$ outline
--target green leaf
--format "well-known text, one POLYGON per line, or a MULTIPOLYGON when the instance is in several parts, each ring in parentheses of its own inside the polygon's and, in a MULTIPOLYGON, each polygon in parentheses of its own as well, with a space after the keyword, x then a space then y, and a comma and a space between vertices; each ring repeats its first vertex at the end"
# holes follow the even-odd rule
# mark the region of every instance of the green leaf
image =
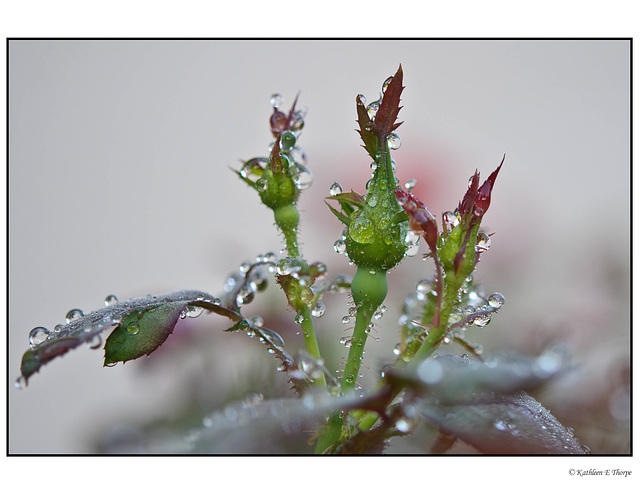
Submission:
POLYGON ((183 302, 170 302, 151 309, 135 311, 125 317, 121 325, 112 332, 105 344, 105 352, 104 365, 108 366, 119 361, 124 362, 150 354, 163 344, 173 330, 182 313, 186 308, 187 304, 183 302))
POLYGON ((118 330, 122 327, 126 328, 135 321, 142 322, 142 328, 146 329, 142 335, 147 335, 149 342, 141 342, 141 338, 134 335, 130 345, 123 346, 130 351, 121 350, 122 345, 115 345, 115 356, 110 354, 105 360, 105 365, 121 360, 133 359, 135 346, 146 351, 139 355, 154 351, 166 338, 171 332, 167 329, 172 321, 171 331, 181 313, 189 307, 199 307, 238 322, 244 318, 236 310, 225 307, 214 297, 201 291, 181 291, 158 296, 149 296, 142 298, 131 299, 94 311, 63 325, 58 325, 46 341, 25 352, 22 358, 21 369, 22 376, 26 381, 45 364, 79 346, 85 344, 95 348, 101 345, 100 334, 105 331, 118 330), (159 326, 155 331, 149 330, 154 322, 159 326))
POLYGON ((358 207, 363 207, 365 204, 365 198, 361 195, 352 190, 351 192, 342 193, 327 197, 324 199, 336 200, 342 205, 352 205, 358 207))
POLYGON ((348 226, 350 222, 349 217, 350 216, 346 215, 330 205, 330 204, 325 201, 325 203, 333 214, 344 224, 348 226))

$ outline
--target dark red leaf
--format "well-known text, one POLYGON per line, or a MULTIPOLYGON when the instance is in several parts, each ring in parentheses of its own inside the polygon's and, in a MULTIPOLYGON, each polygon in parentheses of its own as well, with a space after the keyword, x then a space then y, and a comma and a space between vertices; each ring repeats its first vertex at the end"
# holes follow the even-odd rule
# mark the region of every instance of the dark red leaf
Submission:
POLYGON ((376 152, 378 151, 379 143, 377 136, 373 131, 373 124, 369 116, 365 106, 359 94, 356 98, 357 114, 358 117, 357 122, 359 126, 358 132, 360 135, 363 142, 363 146, 370 156, 375 159, 376 157, 376 152))
POLYGON ((403 89, 402 82, 403 74, 401 64, 384 92, 380 106, 375 116, 374 129, 380 141, 383 142, 391 132, 392 132, 403 122, 396 122, 397 117, 400 109, 400 97, 403 89))
POLYGON ((437 240, 438 236, 437 224, 434 216, 428 210, 425 205, 411 194, 396 188, 394 193, 399 203, 407 214, 410 220, 409 226, 411 230, 422 235, 433 253, 436 253, 437 240))
POLYGON ((471 212, 476 199, 478 189, 479 179, 479 173, 476 169, 476 171, 472 177, 468 188, 461 202, 459 203, 458 210, 461 216, 464 217, 471 212))
POLYGON ((502 160, 500 164, 494 172, 490 174, 490 175, 478 190, 477 195, 475 201, 475 207, 481 209, 480 215, 484 214, 489 207, 491 198, 491 192, 496 179, 498 174, 505 159, 506 155, 504 155, 502 160))

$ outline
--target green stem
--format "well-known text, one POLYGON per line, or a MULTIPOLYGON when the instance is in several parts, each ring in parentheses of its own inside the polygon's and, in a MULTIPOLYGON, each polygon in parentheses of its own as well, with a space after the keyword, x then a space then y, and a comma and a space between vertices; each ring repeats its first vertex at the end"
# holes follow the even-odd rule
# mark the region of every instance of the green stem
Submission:
MULTIPOLYGON (((309 354, 316 359, 320 360, 321 356, 310 310, 307 305, 305 306, 297 313, 304 318, 301 323, 301 327, 306 349, 309 354)), ((323 373, 319 378, 313 380, 313 384, 319 386, 326 388, 326 381, 323 373)))
POLYGON ((346 395, 354 391, 357 380, 367 336, 367 330, 371 321, 375 309, 364 305, 357 308, 355 326, 352 337, 351 344, 344 371, 342 381, 342 392, 346 395))
MULTIPOLYGON (((344 371, 341 385, 343 394, 347 395, 354 391, 357 379, 367 335, 367 330, 373 314, 369 305, 363 305, 358 308, 356 315, 356 324, 354 330, 350 349, 344 371)), ((329 418, 327 426, 318 440, 316 448, 316 453, 323 453, 332 445, 339 441, 341 434, 343 425, 342 414, 338 411, 334 411, 329 418)))

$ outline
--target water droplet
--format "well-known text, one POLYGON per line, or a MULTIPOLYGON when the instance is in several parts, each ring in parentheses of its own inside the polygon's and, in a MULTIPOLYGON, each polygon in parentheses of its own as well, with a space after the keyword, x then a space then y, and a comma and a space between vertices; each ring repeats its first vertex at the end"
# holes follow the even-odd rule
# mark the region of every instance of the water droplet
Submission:
POLYGON ((338 182, 334 182, 330 187, 329 192, 331 196, 335 196, 342 193, 343 192, 342 187, 338 182))
POLYGON ((483 232, 479 232, 477 236, 477 240, 475 248, 476 252, 481 253, 486 251, 490 248, 491 242, 489 235, 483 232))
MULTIPOLYGON (((370 168, 374 173, 377 169, 378 165, 374 160, 370 165, 370 168)), ((367 184, 367 190, 369 186, 367 184)))
POLYGON ((295 316, 294 321, 297 324, 302 324, 302 323, 304 320, 304 316, 300 314, 299 314, 295 316))
POLYGON ((367 105, 366 109, 369 117, 372 121, 375 117, 379 108, 380 102, 378 101, 374 101, 367 105))
POLYGON ((349 227, 349 233, 352 239, 356 242, 366 244, 373 242, 374 228, 372 221, 364 215, 359 215, 356 219, 352 221, 349 227))
POLYGON ((305 190, 311 187, 313 180, 313 176, 311 171, 303 165, 297 164, 297 169, 294 175, 294 181, 299 190, 305 190))
POLYGON ((254 299, 255 295, 255 291, 254 291, 251 283, 244 285, 241 289, 236 296, 236 303, 238 306, 247 304, 251 303, 254 299))
POLYGON ((100 335, 98 334, 94 334, 90 339, 86 341, 86 346, 93 350, 100 348, 102 345, 102 339, 100 335))
POLYGON ((20 376, 15 380, 14 385, 14 387, 19 390, 23 390, 27 385, 27 380, 24 376, 20 376))
POLYGON ((244 163, 239 173, 242 177, 254 182, 261 178, 263 174, 265 169, 268 165, 268 160, 265 158, 254 158, 244 163))
POLYGON ((383 305, 382 305, 374 312, 373 317, 376 321, 377 320, 381 319, 384 314, 387 310, 387 307, 383 305))
POLYGON ((112 306, 118 303, 118 300, 116 296, 112 294, 111 294, 107 296, 106 297, 104 301, 105 305, 106 306, 112 306))
POLYGON ((384 93, 389 85, 393 79, 394 76, 389 76, 384 82, 382 86, 382 92, 384 93))
POLYGON ((47 328, 43 327, 36 327, 31 330, 29 334, 29 343, 31 348, 34 348, 43 343, 49 338, 51 334, 47 328))
POLYGON ((259 328, 263 327, 264 326, 264 322, 263 318, 259 316, 256 316, 251 318, 252 324, 259 328))
POLYGON ((474 320, 474 324, 479 327, 483 327, 487 326, 490 322, 492 317, 488 314, 482 314, 477 316, 474 320))
POLYGON ((140 330, 140 325, 136 322, 132 322, 127 326, 126 330, 129 334, 134 335, 138 334, 140 330))
POLYGON ((256 181, 256 189, 258 192, 265 191, 267 188, 268 184, 267 180, 263 177, 256 181))
POLYGON ((491 307, 496 309, 502 307, 503 303, 504 305, 505 300, 504 296, 500 293, 496 292, 496 293, 491 294, 488 299, 488 302, 491 307))
POLYGON ((407 192, 411 192, 412 189, 416 187, 417 183, 418 182, 414 179, 410 179, 405 182, 404 187, 405 188, 407 192))
POLYGON ((362 94, 358 94, 357 97, 358 100, 361 105, 366 106, 366 97, 362 94))
POLYGON ((276 93, 271 96, 270 101, 271 106, 276 109, 280 107, 283 102, 284 98, 281 94, 276 93))
POLYGON ((324 315, 326 310, 325 305, 321 302, 319 300, 315 307, 311 310, 311 315, 318 318, 323 316, 324 315))
POLYGON ((341 322, 346 325, 350 323, 350 317, 348 316, 343 316, 341 322))
POLYGON ((66 323, 70 323, 79 319, 83 317, 84 313, 79 309, 71 309, 66 315, 66 323))
POLYGON ((186 314, 187 317, 192 318, 196 318, 202 314, 204 310, 202 307, 189 305, 185 308, 186 314))
POLYGON ((296 135, 290 131, 286 131, 281 134, 280 139, 280 149, 285 152, 289 151, 295 145, 296 141, 296 135))
POLYGON ((443 221, 448 230, 452 230, 454 228, 459 225, 460 219, 457 214, 451 211, 446 211, 448 212, 443 213, 443 221))
POLYGON ((346 250, 346 244, 344 240, 340 239, 335 242, 333 247, 336 253, 340 254, 344 254, 346 250))
POLYGON ((339 341, 340 344, 345 346, 346 347, 350 347, 352 342, 352 340, 350 337, 344 336, 346 337, 341 337, 339 341))
POLYGON ((396 150, 400 148, 401 144, 401 139, 397 134, 393 133, 392 133, 388 135, 387 140, 390 149, 392 150, 396 150))

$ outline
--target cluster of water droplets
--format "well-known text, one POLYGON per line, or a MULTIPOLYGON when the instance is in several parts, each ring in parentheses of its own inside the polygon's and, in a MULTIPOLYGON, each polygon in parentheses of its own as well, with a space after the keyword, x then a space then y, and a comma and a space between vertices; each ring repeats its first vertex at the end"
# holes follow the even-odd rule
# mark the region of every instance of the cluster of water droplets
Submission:
MULTIPOLYGON (((450 343, 456 338, 461 338, 469 326, 485 327, 490 323, 492 314, 503 306, 505 299, 501 293, 496 292, 486 296, 483 287, 479 285, 473 285, 473 277, 469 276, 460 291, 457 303, 448 320, 449 329, 442 342, 446 344, 450 343)), ((428 310, 429 306, 435 307, 437 294, 434 279, 425 278, 418 281, 415 292, 406 297, 398 323, 405 331, 407 342, 416 339, 423 340, 428 334, 428 327, 421 323, 423 316, 428 310)), ((394 354, 400 356, 405 345, 399 344, 394 348, 394 354)), ((474 352, 478 354, 482 353, 482 346, 474 345, 474 352)))
POLYGON ((236 272, 230 274, 225 282, 223 287, 224 293, 222 297, 223 301, 228 305, 241 307, 250 303, 254 300, 256 293, 266 290, 268 283, 268 273, 274 273, 278 258, 274 253, 270 252, 263 255, 261 254, 256 257, 255 262, 245 262, 240 265, 236 272))
MULTIPOLYGON (((287 122, 288 116, 281 112, 279 109, 285 99, 279 94, 272 94, 270 102, 275 111, 271 118, 272 131, 274 135, 279 136, 279 147, 281 151, 281 157, 283 168, 287 166, 299 190, 305 190, 312 186, 313 178, 313 174, 307 167, 307 156, 305 150, 297 145, 297 141, 304 126, 307 109, 295 110, 292 116, 291 122, 287 122)), ((273 145, 271 145, 269 151, 271 152, 273 145)))

